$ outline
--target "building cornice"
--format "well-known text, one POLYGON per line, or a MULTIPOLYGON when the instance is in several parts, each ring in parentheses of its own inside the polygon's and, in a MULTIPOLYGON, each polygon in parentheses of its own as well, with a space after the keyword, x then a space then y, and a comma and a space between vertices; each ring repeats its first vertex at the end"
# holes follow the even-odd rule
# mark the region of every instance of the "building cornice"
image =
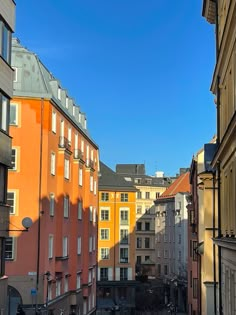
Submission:
POLYGON ((216 9, 216 4, 214 0, 205 0, 203 1, 202 16, 204 16, 209 23, 213 24, 215 23, 216 9))
POLYGON ((221 247, 236 251, 236 238, 224 237, 220 238, 213 238, 213 242, 217 245, 221 247))

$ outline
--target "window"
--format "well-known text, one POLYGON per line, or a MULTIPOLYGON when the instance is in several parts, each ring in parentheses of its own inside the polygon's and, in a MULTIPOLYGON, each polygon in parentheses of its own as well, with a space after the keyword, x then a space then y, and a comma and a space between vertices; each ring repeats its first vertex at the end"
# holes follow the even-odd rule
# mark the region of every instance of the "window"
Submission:
POLYGON ((100 232, 100 239, 103 240, 108 240, 109 238, 109 229, 101 229, 100 232))
POLYGON ((102 248, 101 247, 100 252, 101 259, 109 259, 109 248, 102 248))
POLYGON ((2 94, 0 92, 0 129, 5 130, 3 131, 8 132, 8 123, 9 99, 2 94))
POLYGON ((109 201, 109 193, 101 193, 101 201, 109 201))
POLYGON ((14 258, 14 241, 13 237, 7 237, 5 240, 5 259, 8 260, 13 260, 14 258))
POLYGON ((121 210, 120 213, 120 223, 123 224, 128 224, 129 211, 127 210, 121 210))
POLYGON ((68 218, 69 216, 69 196, 64 196, 64 218, 68 218))
POLYGON ((164 235, 164 242, 168 242, 168 236, 165 232, 164 235))
POLYGON ((92 236, 90 236, 89 239, 89 253, 91 253, 92 252, 93 240, 92 236))
POLYGON ((140 265, 141 263, 141 256, 137 256, 136 259, 136 264, 140 265))
POLYGON ((77 240, 77 254, 80 255, 81 253, 81 237, 78 237, 77 240))
POLYGON ((120 242, 123 244, 128 244, 128 229, 121 229, 120 232, 120 242))
POLYGON ((11 160, 11 164, 12 166, 10 170, 16 170, 17 168, 17 149, 13 148, 12 149, 11 160))
POLYGON ((161 275, 161 264, 158 264, 157 267, 157 271, 158 275, 161 275))
POLYGON ((145 248, 150 248, 150 238, 147 238, 146 236, 145 241, 145 248))
POLYGON ((66 108, 68 109, 69 105, 69 100, 68 96, 66 96, 65 103, 66 108))
POLYGON ((10 106, 10 112, 9 123, 10 125, 14 125, 17 126, 18 124, 18 105, 16 104, 11 103, 10 106))
POLYGON ((96 223, 97 219, 97 213, 96 208, 94 208, 93 215, 93 222, 96 223))
POLYGON ((124 280, 122 281, 128 280, 128 268, 120 268, 120 279, 121 281, 124 280))
POLYGON ((128 248, 120 248, 120 263, 128 263, 128 248))
POLYGON ((80 166, 79 168, 79 186, 82 186, 83 184, 83 170, 80 166))
POLYGON ((108 268, 100 268, 100 280, 103 281, 108 281, 108 268))
POLYGON ((178 243, 181 244, 181 234, 179 234, 178 237, 178 243))
POLYGON ((65 158, 64 163, 64 178, 68 180, 70 177, 70 163, 69 159, 65 158))
POLYGON ((164 265, 164 275, 168 275, 168 265, 164 265))
POLYGON ((96 236, 94 234, 93 239, 93 251, 95 251, 96 247, 96 236))
POLYGON ((80 199, 78 202, 78 219, 81 220, 82 220, 82 202, 80 199))
POLYGON ((55 175, 55 168, 56 158, 55 153, 52 152, 51 155, 51 175, 55 175))
POLYGON ((80 273, 77 273, 76 284, 76 288, 79 289, 81 288, 81 277, 80 273))
POLYGON ((66 275, 64 279, 64 293, 68 292, 69 282, 68 284, 69 280, 68 275, 66 275))
POLYGON ((68 238, 66 235, 64 238, 63 236, 63 240, 62 255, 63 257, 67 257, 68 255, 68 238))
POLYGON ((198 279, 197 278, 193 278, 193 284, 192 282, 193 286, 193 298, 197 299, 198 297, 198 279))
POLYGON ((109 221, 109 210, 105 209, 101 209, 101 218, 100 216, 101 221, 109 221))
POLYGON ((146 231, 150 231, 150 222, 145 222, 145 229, 146 231))
POLYGON ((98 194, 97 193, 97 183, 95 179, 94 181, 94 195, 98 194))
POLYGON ((49 259, 53 258, 53 235, 49 235, 48 244, 48 257, 49 259))
POLYGON ((150 192, 145 192, 145 199, 150 199, 150 192))
POLYGON ((137 237, 136 244, 137 248, 142 248, 142 238, 141 237, 137 237))
POLYGON ((92 281, 92 269, 90 269, 88 273, 88 283, 91 283, 92 281))
POLYGON ((9 64, 10 64, 11 54, 11 36, 12 38, 11 32, 2 20, 0 20, 0 28, 1 32, 0 41, 0 54, 5 61, 9 64))
POLYGON ((161 252, 158 248, 157 253, 157 257, 160 258, 161 258, 161 252))
POLYGON ((121 202, 128 202, 128 193, 121 193, 121 202))
POLYGON ((17 82, 18 78, 18 74, 17 76, 18 72, 18 69, 17 68, 12 66, 13 72, 13 82, 17 82))
POLYGON ((143 192, 139 191, 137 193, 137 199, 142 199, 142 193, 143 192))
POLYGON ((197 241, 193 241, 192 244, 192 255, 193 261, 197 261, 197 257, 198 258, 196 250, 198 246, 198 242, 197 241))
POLYGON ((14 192, 7 192, 7 204, 10 206, 9 213, 12 215, 16 213, 16 193, 14 192))
POLYGON ((94 176, 90 175, 90 190, 92 193, 93 189, 93 185, 94 185, 93 181, 93 177, 94 176))
POLYGON ((56 112, 54 111, 52 111, 52 132, 55 133, 56 133, 56 112))
POLYGON ((81 140, 81 150, 83 154, 84 152, 84 142, 85 141, 81 140))
POLYGON ((181 261, 181 251, 179 251, 178 256, 178 260, 181 261))
POLYGON ((145 261, 146 261, 150 260, 150 256, 145 256, 145 261))
POLYGON ((49 281, 48 284, 48 300, 51 300, 52 298, 52 281, 49 281))
POLYGON ((55 206, 55 197, 53 193, 51 193, 49 197, 49 201, 50 203, 49 208, 49 212, 50 216, 54 216, 54 212, 55 208, 54 210, 55 206))
POLYGON ((168 258, 168 250, 165 249, 164 252, 164 258, 168 258))
POLYGON ((56 297, 60 295, 61 295, 61 279, 56 279, 56 297))
POLYGON ((140 206, 138 206, 136 210, 137 215, 138 214, 141 214, 142 212, 142 207, 140 206))
POLYGON ((61 89, 62 88, 58 87, 57 93, 57 97, 60 101, 61 99, 61 89))
POLYGON ((71 146, 72 136, 72 131, 71 127, 68 127, 68 145, 71 146))
POLYGON ((136 225, 136 229, 137 231, 141 231, 142 229, 142 222, 137 222, 136 225))

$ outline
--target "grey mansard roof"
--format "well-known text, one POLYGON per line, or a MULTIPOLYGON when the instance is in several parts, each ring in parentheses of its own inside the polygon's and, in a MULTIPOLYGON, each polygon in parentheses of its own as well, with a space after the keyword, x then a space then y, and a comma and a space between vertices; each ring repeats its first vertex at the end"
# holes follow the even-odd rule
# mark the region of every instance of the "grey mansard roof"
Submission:
POLYGON ((133 182, 128 182, 120 175, 116 173, 102 162, 100 160, 100 170, 99 185, 99 189, 102 190, 109 190, 118 191, 137 191, 137 190, 132 183, 133 182))
POLYGON ((69 119, 82 130, 82 131, 91 141, 87 128, 86 114, 81 112, 80 107, 76 104, 74 99, 69 96, 69 92, 61 86, 60 80, 56 79, 40 60, 37 55, 21 45, 19 40, 13 37, 12 42, 12 67, 16 68, 17 74, 16 72, 17 80, 13 84, 13 93, 14 97, 24 97, 41 98, 50 99, 58 109, 62 110, 69 119), (60 100, 58 97, 58 88, 61 92, 60 100), (66 101, 68 105, 66 108, 66 101))

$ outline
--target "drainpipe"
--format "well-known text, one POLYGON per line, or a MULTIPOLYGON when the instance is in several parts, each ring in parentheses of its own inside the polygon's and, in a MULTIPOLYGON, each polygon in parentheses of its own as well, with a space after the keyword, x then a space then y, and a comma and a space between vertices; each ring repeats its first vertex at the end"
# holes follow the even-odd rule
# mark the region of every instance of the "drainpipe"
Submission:
POLYGON ((43 120, 44 104, 44 100, 45 99, 41 98, 41 108, 40 127, 40 148, 39 167, 39 176, 38 195, 38 219, 37 248, 37 257, 36 286, 36 295, 35 314, 37 314, 38 304, 38 298, 39 280, 40 254, 41 248, 40 248, 41 228, 41 224, 42 204, 42 195, 41 197, 42 191, 41 193, 42 187, 42 157, 43 137, 43 120))
MULTIPOLYGON (((216 246, 214 242, 213 243, 213 272, 214 290, 214 314, 217 315, 217 294, 216 277, 216 251, 215 246, 216 246)), ((213 238, 214 240, 216 235, 215 230, 215 194, 216 187, 215 182, 216 180, 215 171, 213 171, 213 238)))

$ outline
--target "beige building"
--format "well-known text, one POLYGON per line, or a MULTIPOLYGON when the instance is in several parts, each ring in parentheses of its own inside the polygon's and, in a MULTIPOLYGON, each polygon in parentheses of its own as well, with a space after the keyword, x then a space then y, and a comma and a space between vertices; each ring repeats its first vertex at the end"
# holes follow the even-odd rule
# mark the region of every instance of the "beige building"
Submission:
POLYGON ((8 170, 11 166, 11 138, 9 135, 9 119, 10 101, 13 91, 13 80, 14 72, 11 66, 11 34, 13 33, 15 25, 15 2, 12 0, 0 1, 0 314, 7 314, 7 277, 5 274, 5 264, 4 257, 5 239, 8 235, 9 209, 7 205, 7 176, 8 170))
POLYGON ((235 284, 236 282, 236 216, 235 208, 236 204, 236 87, 236 0, 221 0, 215 1, 205 0, 203 3, 203 15, 209 23, 215 23, 216 43, 216 61, 211 88, 211 91, 216 95, 217 117, 217 140, 218 148, 211 165, 217 168, 217 177, 219 189, 218 200, 219 232, 215 242, 218 246, 219 254, 219 314, 235 314, 236 306, 235 296, 236 288, 235 284))
POLYGON ((135 233, 136 237, 136 249, 135 253, 136 259, 136 271, 137 275, 144 275, 152 278, 156 276, 155 247, 155 209, 154 202, 166 189, 169 185, 171 179, 164 177, 164 172, 157 172, 155 177, 146 175, 144 164, 117 164, 116 169, 116 173, 122 174, 126 181, 133 183, 137 190, 136 197, 136 229, 135 233))

